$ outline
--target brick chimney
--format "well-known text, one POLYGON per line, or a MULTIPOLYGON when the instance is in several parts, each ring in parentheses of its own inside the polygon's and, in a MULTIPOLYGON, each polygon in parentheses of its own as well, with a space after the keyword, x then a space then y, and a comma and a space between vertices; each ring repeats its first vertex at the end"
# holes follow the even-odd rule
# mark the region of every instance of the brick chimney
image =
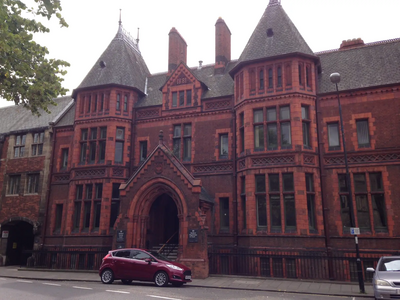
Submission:
POLYGON ((216 28, 215 35, 215 65, 214 74, 222 74, 224 71, 226 66, 231 59, 231 33, 229 29, 224 20, 220 17, 217 21, 215 25, 215 30, 216 28))
POLYGON ((187 62, 187 45, 185 41, 176 29, 174 27, 170 30, 169 35, 169 47, 168 70, 168 74, 170 74, 176 69, 178 65, 182 62, 186 64, 187 62))
POLYGON ((343 40, 340 46, 340 50, 346 49, 350 49, 360 47, 365 45, 364 41, 360 38, 355 39, 343 40))

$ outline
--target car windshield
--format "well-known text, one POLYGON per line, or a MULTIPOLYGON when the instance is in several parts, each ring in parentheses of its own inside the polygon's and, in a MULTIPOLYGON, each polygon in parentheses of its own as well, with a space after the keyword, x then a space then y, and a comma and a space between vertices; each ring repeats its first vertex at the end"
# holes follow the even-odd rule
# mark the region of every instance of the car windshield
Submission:
POLYGON ((166 261, 170 261, 169 259, 155 251, 149 251, 149 253, 155 257, 155 258, 166 261))
POLYGON ((386 258, 388 259, 383 259, 380 265, 379 271, 400 271, 400 258, 386 258))

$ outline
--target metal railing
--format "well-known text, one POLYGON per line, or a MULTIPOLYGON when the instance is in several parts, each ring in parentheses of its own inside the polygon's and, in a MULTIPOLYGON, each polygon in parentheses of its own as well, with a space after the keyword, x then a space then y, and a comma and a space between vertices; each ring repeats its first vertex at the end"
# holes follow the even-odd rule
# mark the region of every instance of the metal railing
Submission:
POLYGON ((53 248, 38 250, 23 251, 21 255, 29 255, 26 266, 23 267, 34 268, 61 269, 88 270, 98 270, 101 264, 103 257, 112 249, 106 248, 95 248, 87 247, 85 248, 53 248))
MULTIPOLYGON (((315 251, 301 251, 281 252, 268 249, 253 249, 233 247, 224 247, 210 246, 208 250, 209 258, 209 270, 210 274, 218 274, 283 278, 311 279, 345 281, 357 281, 357 267, 355 254, 350 252, 331 252, 319 250, 315 251)), ((371 282, 373 274, 365 272, 367 267, 376 267, 379 258, 384 255, 397 255, 400 253, 365 252, 360 253, 365 282, 371 282)))

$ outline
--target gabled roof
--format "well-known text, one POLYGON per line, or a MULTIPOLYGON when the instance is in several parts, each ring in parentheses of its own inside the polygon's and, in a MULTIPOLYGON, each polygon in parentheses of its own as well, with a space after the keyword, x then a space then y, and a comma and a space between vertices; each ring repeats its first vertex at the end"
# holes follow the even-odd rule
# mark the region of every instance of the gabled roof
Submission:
MULTIPOLYGON (((222 74, 214 75, 214 64, 201 67, 190 68, 191 73, 208 88, 203 92, 202 99, 208 99, 216 97, 220 97, 233 95, 233 82, 232 78, 229 74, 229 71, 233 68, 237 61, 231 61, 227 66, 225 72, 222 74)), ((147 95, 140 99, 136 105, 136 107, 144 107, 162 105, 162 93, 160 90, 169 78, 165 72, 148 77, 148 82, 147 95)))
POLYGON ((11 106, 0 108, 0 134, 22 131, 28 131, 40 128, 44 128, 49 126, 49 123, 56 122, 62 117, 64 111, 68 109, 73 103, 71 96, 64 96, 53 100, 58 104, 55 106, 49 106, 50 114, 42 110, 39 110, 42 116, 38 117, 32 114, 31 111, 26 109, 21 106, 11 106))
POLYGON ((400 38, 384 41, 371 43, 351 49, 335 50, 316 53, 320 58, 322 72, 318 78, 318 93, 323 94, 336 91, 335 86, 330 80, 330 74, 337 72, 341 74, 341 81, 339 84, 339 90, 352 90, 400 83, 400 38))
POLYGON ((238 67, 245 63, 259 60, 260 59, 270 58, 290 54, 300 53, 310 56, 314 56, 314 54, 303 38, 282 7, 279 0, 271 0, 241 55, 237 65, 231 73, 238 69, 238 67))
POLYGON ((150 73, 140 52, 136 41, 127 33, 125 31, 120 24, 117 34, 89 72, 76 90, 74 90, 73 95, 74 96, 78 90, 100 86, 109 85, 117 85, 134 88, 145 94, 146 80, 150 73))

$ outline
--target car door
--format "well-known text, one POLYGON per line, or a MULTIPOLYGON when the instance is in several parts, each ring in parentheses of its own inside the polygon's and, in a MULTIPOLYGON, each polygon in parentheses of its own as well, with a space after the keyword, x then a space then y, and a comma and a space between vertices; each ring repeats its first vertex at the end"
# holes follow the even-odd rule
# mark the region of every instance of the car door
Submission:
POLYGON ((153 276, 156 272, 158 268, 158 262, 151 256, 147 253, 143 251, 137 250, 134 257, 133 258, 135 261, 135 275, 138 280, 152 281, 153 280, 153 276), (145 259, 150 259, 151 261, 150 263, 145 259))
POLYGON ((131 251, 129 250, 119 250, 114 253, 113 258, 114 267, 113 270, 114 273, 116 278, 120 278, 124 279, 125 278, 129 278, 129 275, 131 251))

